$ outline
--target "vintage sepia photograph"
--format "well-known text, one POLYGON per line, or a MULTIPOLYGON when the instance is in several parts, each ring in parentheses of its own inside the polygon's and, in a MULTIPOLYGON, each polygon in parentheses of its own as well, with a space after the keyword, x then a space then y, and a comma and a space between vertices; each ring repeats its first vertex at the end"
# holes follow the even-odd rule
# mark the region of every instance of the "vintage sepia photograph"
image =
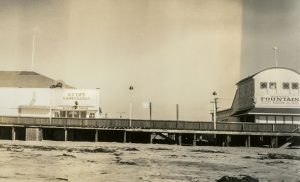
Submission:
POLYGON ((0 182, 61 182, 65 181, 74 182, 278 182, 300 182, 300 0, 0 0, 0 182))

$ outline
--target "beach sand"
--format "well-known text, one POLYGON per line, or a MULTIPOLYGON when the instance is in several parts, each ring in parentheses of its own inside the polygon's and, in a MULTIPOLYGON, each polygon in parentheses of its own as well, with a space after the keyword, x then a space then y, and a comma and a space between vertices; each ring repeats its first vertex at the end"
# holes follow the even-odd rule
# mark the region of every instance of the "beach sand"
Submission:
POLYGON ((8 141, 2 140, 0 143, 0 181, 87 181, 85 182, 96 181, 101 182, 106 181, 121 182, 150 181, 174 182, 185 181, 196 182, 215 181, 226 175, 239 177, 243 175, 247 175, 262 181, 284 181, 289 182, 296 181, 300 181, 300 149, 247 148, 241 147, 185 146, 153 144, 115 143, 97 142, 99 143, 85 142, 66 142, 44 141, 40 142, 18 141, 8 141))

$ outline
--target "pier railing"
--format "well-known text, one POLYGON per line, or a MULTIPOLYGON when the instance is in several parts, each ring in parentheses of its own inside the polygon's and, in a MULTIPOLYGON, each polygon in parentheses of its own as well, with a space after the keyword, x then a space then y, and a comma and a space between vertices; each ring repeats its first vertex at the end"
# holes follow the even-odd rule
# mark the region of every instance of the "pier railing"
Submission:
MULTIPOLYGON (((103 119, 61 118, 50 118, 26 117, 22 117, 0 116, 0 125, 32 126, 51 127, 71 127, 94 128, 111 128, 115 129, 130 128, 155 129, 183 130, 189 130, 210 131, 214 130, 213 127, 213 122, 187 121, 161 120, 131 120, 131 127, 128 119, 103 119)), ((271 124, 253 123, 231 122, 218 122, 216 129, 218 131, 226 131, 249 132, 275 132, 296 133, 300 133, 300 125, 294 124, 271 124)))

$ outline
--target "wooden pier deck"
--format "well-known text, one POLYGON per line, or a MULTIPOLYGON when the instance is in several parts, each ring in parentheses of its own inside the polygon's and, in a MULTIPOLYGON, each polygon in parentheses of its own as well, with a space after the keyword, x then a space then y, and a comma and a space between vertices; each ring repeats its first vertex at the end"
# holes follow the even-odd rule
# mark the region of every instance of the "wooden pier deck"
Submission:
POLYGON ((17 117, 5 116, 0 116, 0 138, 4 139, 39 140, 50 139, 67 141, 78 140, 98 141, 105 137, 109 141, 114 141, 109 139, 119 137, 118 141, 124 141, 122 142, 134 141, 137 137, 139 141, 152 143, 155 136, 159 135, 174 141, 174 143, 181 144, 184 139, 193 145, 197 145, 197 141, 204 136, 212 136, 223 145, 230 145, 232 138, 237 137, 247 146, 251 146, 251 138, 255 138, 255 141, 264 137, 268 138, 270 145, 278 146, 278 137, 285 138, 281 143, 286 143, 293 139, 300 137, 300 125, 292 124, 270 124, 248 123, 234 122, 236 123, 228 123, 220 122, 216 124, 216 129, 213 128, 213 122, 209 121, 185 121, 163 120, 138 120, 118 119, 92 119, 58 118, 17 117))

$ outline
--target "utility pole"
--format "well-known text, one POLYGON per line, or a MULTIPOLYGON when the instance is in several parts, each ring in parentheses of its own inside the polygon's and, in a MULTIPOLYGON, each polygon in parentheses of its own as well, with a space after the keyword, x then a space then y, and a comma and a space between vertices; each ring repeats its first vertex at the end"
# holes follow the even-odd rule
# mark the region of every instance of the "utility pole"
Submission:
POLYGON ((213 117, 213 121, 214 125, 212 126, 214 126, 214 130, 216 130, 216 129, 217 115, 216 117, 217 113, 216 115, 217 111, 217 102, 218 98, 217 97, 216 98, 217 94, 215 91, 213 92, 214 100, 212 103, 214 104, 214 108, 213 112, 214 110, 213 117))
POLYGON ((129 87, 130 94, 131 98, 130 96, 130 103, 129 107, 130 105, 129 112, 129 127, 131 127, 132 119, 132 95, 133 89, 134 89, 132 85, 129 87))
POLYGON ((35 51, 36 43, 36 39, 38 35, 38 30, 36 26, 33 30, 32 41, 32 47, 31 62, 31 71, 34 71, 35 61, 35 51))
POLYGON ((34 65, 35 51, 35 41, 36 37, 35 32, 32 38, 32 48, 31 63, 31 71, 34 71, 34 65))
POLYGON ((179 118, 179 104, 176 104, 176 119, 178 122, 179 118))
POLYGON ((152 120, 152 104, 153 103, 149 102, 149 108, 150 120, 152 120))

